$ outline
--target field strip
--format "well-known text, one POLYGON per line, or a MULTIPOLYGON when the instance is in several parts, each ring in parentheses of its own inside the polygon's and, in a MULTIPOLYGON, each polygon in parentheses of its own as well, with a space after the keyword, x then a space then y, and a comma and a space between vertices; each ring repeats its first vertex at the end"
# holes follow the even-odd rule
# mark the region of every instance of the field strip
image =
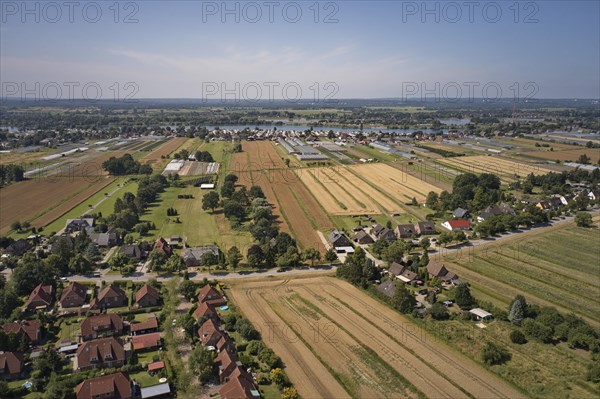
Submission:
POLYGON ((394 211, 399 208, 398 204, 393 201, 385 195, 373 187, 356 176, 346 168, 340 168, 335 168, 332 170, 336 173, 350 185, 353 186, 377 203, 384 209, 388 211, 394 211))
POLYGON ((324 289, 331 297, 331 290, 343 295, 348 301, 345 307, 349 309, 362 309, 362 319, 369 321, 375 331, 392 331, 399 332, 404 345, 412 349, 435 368, 444 372, 456 383, 476 397, 481 398, 491 398, 495 397, 514 398, 523 396, 520 392, 493 374, 471 360, 441 344, 435 342, 435 338, 424 333, 417 335, 417 331, 411 328, 412 323, 406 321, 401 315, 366 295, 352 295, 351 291, 357 290, 347 283, 340 281, 325 285, 324 289))
POLYGON ((430 368, 402 346, 390 341, 380 330, 374 328, 368 323, 361 323, 354 314, 330 303, 320 295, 328 292, 323 292, 322 286, 319 295, 307 287, 299 287, 297 291, 304 291, 310 299, 318 299, 318 304, 304 298, 327 319, 343 331, 351 331, 356 335, 351 337, 358 342, 362 341, 355 336, 368 337, 368 343, 375 351, 383 356, 385 361, 397 371, 403 373, 406 379, 409 375, 416 388, 428 397, 443 398, 464 398, 473 397, 467 395, 430 368))
POLYGON ((371 211, 375 212, 380 213, 378 206, 374 200, 368 196, 356 186, 351 184, 342 176, 333 169, 329 168, 327 169, 321 169, 329 181, 333 182, 341 188, 349 195, 354 198, 357 203, 363 208, 368 207, 371 211))
MULTIPOLYGON (((315 356, 311 351, 303 350, 303 345, 296 342, 291 344, 293 337, 288 338, 287 332, 285 339, 275 334, 265 341, 284 361, 286 365, 286 372, 303 398, 333 398, 340 399, 350 397, 347 393, 315 356)), ((231 295, 235 302, 240 308, 243 314, 260 328, 270 326, 282 326, 286 324, 274 312, 265 310, 270 307, 253 289, 231 289, 231 295)))
MULTIPOLYGON (((381 392, 385 396, 392 394, 407 396, 414 392, 420 397, 426 397, 413 384, 388 363, 390 358, 394 362, 404 362, 405 368, 410 368, 410 364, 403 360, 399 360, 388 353, 384 353, 388 362, 369 346, 357 339, 355 335, 337 323, 325 314, 320 308, 296 293, 301 290, 296 287, 291 296, 281 295, 276 287, 276 292, 288 308, 285 314, 289 316, 290 312, 296 314, 297 318, 301 319, 301 325, 309 325, 311 330, 333 350, 338 352, 339 356, 329 356, 330 359, 342 357, 352 364, 357 370, 351 370, 363 379, 362 383, 380 392, 385 385, 389 386, 393 383, 396 389, 402 382, 402 389, 391 392, 381 392), (366 373, 371 373, 365 376, 365 371, 360 369, 359 364, 367 366, 366 373), (302 311, 295 302, 296 298, 303 306, 302 311), (373 374, 375 368, 386 371, 384 376, 382 371, 373 374), (315 321, 307 320, 307 312, 315 321), (321 318, 328 320, 326 324, 322 325, 321 318), (349 345, 336 345, 341 341, 349 345), (366 352, 362 357, 358 354, 362 351, 366 352), (368 357, 369 364, 365 364, 368 357)), ((360 397, 372 397, 378 392, 362 392, 360 397)), ((297 324, 297 319, 287 323, 291 325, 297 324)), ((323 345, 318 350, 323 351, 323 345)), ((316 344, 320 343, 315 339, 316 344)))

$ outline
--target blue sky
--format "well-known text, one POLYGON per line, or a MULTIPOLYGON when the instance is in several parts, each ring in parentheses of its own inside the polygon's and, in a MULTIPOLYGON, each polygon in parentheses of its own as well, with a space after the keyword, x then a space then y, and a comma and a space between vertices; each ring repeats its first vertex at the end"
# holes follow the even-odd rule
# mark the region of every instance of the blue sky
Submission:
POLYGON ((69 96, 64 82, 78 82, 73 95, 80 98, 83 85, 93 82, 102 89, 102 98, 115 96, 114 82, 118 83, 120 98, 134 89, 125 89, 126 82, 135 82, 137 98, 220 98, 230 89, 231 96, 267 99, 286 97, 282 87, 291 87, 290 97, 299 89, 305 99, 328 94, 338 98, 406 97, 410 86, 416 98, 427 90, 437 97, 482 97, 483 86, 499 88, 503 97, 513 97, 518 86, 520 99, 535 91, 537 98, 600 98, 600 1, 475 2, 471 10, 463 2, 344 1, 316 3, 312 1, 272 2, 272 21, 265 1, 249 2, 154 1, 120 2, 118 17, 112 1, 79 2, 73 11, 73 22, 69 22, 69 9, 61 3, 61 16, 43 2, 28 2, 31 14, 24 14, 22 3, 2 1, 0 36, 0 78, 5 96, 7 84, 24 83, 31 89, 35 83, 56 82, 65 88, 61 98, 69 96), (137 22, 123 23, 128 15, 137 22), (97 8, 102 12, 93 24, 97 8), (234 12, 226 15, 225 6, 234 12))

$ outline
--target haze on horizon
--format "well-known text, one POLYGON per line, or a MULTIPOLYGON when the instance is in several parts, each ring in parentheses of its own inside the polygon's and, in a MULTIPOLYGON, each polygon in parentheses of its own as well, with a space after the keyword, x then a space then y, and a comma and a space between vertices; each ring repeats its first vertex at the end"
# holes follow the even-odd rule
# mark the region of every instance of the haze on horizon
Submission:
POLYGON ((303 98, 405 98, 409 91, 412 97, 456 96, 456 88, 461 87, 462 96, 484 97, 483 88, 492 86, 492 97, 500 87, 501 97, 572 98, 600 98, 600 1, 473 2, 470 8, 466 2, 341 1, 333 2, 209 2, 195 1, 79 2, 71 9, 60 1, 54 9, 43 2, 1 1, 0 76, 3 97, 23 95, 25 89, 41 92, 51 81, 62 87, 61 99, 66 99, 71 89, 75 98, 81 98, 82 87, 91 83, 101 88, 103 98, 131 95, 137 98, 221 98, 245 96, 262 100, 286 98, 285 87, 290 97, 299 94, 303 98))

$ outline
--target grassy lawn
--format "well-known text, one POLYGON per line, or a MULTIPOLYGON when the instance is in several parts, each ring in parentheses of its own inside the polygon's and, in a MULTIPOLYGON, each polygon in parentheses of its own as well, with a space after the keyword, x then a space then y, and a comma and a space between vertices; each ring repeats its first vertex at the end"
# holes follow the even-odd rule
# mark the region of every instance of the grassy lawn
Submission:
POLYGON ((400 157, 386 152, 383 152, 377 149, 362 145, 357 145, 352 148, 364 154, 367 158, 371 158, 376 159, 381 161, 394 162, 400 160, 407 158, 400 157))
POLYGON ((151 313, 138 313, 140 314, 135 314, 134 320, 139 322, 143 322, 147 320, 149 318, 155 314, 151 313))
POLYGON ((153 350, 155 351, 146 351, 136 352, 136 353, 138 364, 146 364, 146 365, 155 361, 154 358, 160 358, 160 356, 158 350, 153 350))
POLYGON ((161 194, 158 202, 150 207, 148 213, 141 219, 151 221, 156 225, 157 229, 150 232, 152 239, 177 235, 186 239, 189 246, 199 246, 216 244, 224 251, 234 245, 241 249, 246 249, 254 240, 248 232, 232 230, 229 221, 217 210, 215 215, 202 209, 202 198, 208 191, 192 186, 188 186, 183 188, 171 187, 161 194), (178 210, 180 223, 176 223, 177 217, 169 217, 165 214, 170 206, 178 210), (194 199, 178 199, 177 194, 192 194, 194 199))
POLYGON ((129 191, 135 192, 137 188, 137 183, 133 182, 129 182, 123 187, 126 179, 121 178, 116 180, 93 195, 72 209, 64 215, 53 222, 44 227, 44 231, 49 232, 57 232, 66 226, 66 220, 80 217, 83 213, 89 209, 89 205, 94 205, 96 204, 105 197, 105 193, 109 193, 118 188, 120 189, 103 202, 91 213, 101 212, 106 216, 113 212, 114 202, 124 193, 123 188, 125 188, 129 191))
POLYGON ((159 380, 161 377, 160 373, 153 376, 149 374, 146 370, 144 370, 136 373, 130 374, 130 379, 138 382, 142 388, 143 388, 159 384, 159 380))
POLYGON ((281 398, 281 395, 277 386, 278 385, 271 383, 273 384, 265 385, 258 385, 261 395, 264 399, 277 399, 281 398))
POLYGON ((79 318, 75 317, 70 318, 62 319, 59 332, 57 345, 59 345, 61 341, 66 340, 70 340, 73 342, 77 342, 77 334, 80 329, 79 318))

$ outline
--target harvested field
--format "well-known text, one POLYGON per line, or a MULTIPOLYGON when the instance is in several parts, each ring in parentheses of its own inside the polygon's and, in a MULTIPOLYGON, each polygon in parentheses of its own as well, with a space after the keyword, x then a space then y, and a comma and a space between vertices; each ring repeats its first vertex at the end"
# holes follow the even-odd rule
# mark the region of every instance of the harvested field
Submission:
POLYGON ((410 202, 414 196, 419 202, 423 202, 430 191, 438 192, 439 193, 441 189, 416 177, 388 165, 379 163, 373 164, 349 166, 349 170, 358 175, 365 181, 382 190, 403 203, 410 202))
POLYGON ((48 175, 13 184, 0 190, 0 234, 6 234, 10 229, 10 225, 16 221, 30 221, 34 227, 42 227, 56 219, 112 182, 114 178, 108 177, 101 167, 101 163, 112 156, 122 156, 122 152, 102 153, 99 157, 77 164, 66 164, 48 173, 48 175))
POLYGON ((265 341, 282 359, 286 366, 286 372, 303 398, 340 398, 349 396, 355 398, 425 397, 438 398, 520 398, 524 395, 471 360, 451 350, 420 329, 407 318, 343 281, 328 277, 287 280, 234 282, 231 291, 231 297, 243 312, 266 337, 265 341))
POLYGON ((536 158, 548 160, 557 160, 563 162, 567 161, 576 162, 581 155, 586 155, 591 158, 591 162, 594 163, 598 162, 600 159, 600 149, 586 148, 585 149, 581 149, 558 151, 537 151, 522 153, 523 156, 531 157, 536 158))
POLYGON ((271 142, 265 141, 243 142, 243 152, 235 154, 231 171, 239 176, 239 183, 249 186, 258 185, 263 189, 268 201, 274 205, 274 215, 279 216, 280 228, 284 231, 290 232, 303 248, 312 247, 317 248, 324 253, 325 249, 316 231, 330 229, 333 225, 326 214, 300 181, 291 169, 287 168, 277 153, 271 142))
POLYGON ((532 173, 535 175, 543 175, 549 173, 551 170, 540 165, 536 165, 517 162, 498 157, 490 156, 468 156, 470 157, 448 158, 438 160, 438 162, 454 167, 463 171, 477 174, 484 173, 491 173, 499 176, 502 181, 507 182, 511 182, 518 176, 523 178, 532 173))
POLYGON ((189 139, 182 137, 178 137, 172 139, 161 145, 155 150, 144 156, 141 161, 148 164, 154 168, 160 163, 162 156, 167 156, 178 149, 182 145, 189 139))
POLYGON ((399 208, 398 205, 344 168, 338 167, 334 168, 320 168, 300 169, 295 171, 305 185, 328 213, 335 215, 376 214, 381 213, 380 206, 388 210, 394 210, 399 208))

